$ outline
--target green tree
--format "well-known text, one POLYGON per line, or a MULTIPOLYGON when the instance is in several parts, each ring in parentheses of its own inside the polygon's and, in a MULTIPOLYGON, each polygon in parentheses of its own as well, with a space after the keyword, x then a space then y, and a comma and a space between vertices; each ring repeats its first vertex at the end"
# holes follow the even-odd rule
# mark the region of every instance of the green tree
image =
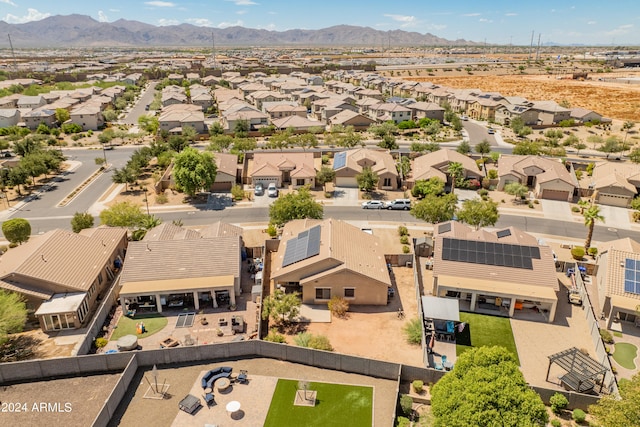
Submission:
POLYGON ((322 166, 320 170, 317 171, 316 175, 315 182, 323 186, 323 190, 326 191, 326 183, 334 181, 335 175, 335 171, 331 168, 327 166, 322 166))
POLYGON ((135 183, 137 179, 137 175, 135 171, 130 167, 124 167, 120 169, 114 169, 112 176, 112 181, 117 184, 125 184, 125 191, 128 192, 128 185, 135 183))
POLYGON ((379 177, 376 172, 369 167, 363 167, 362 171, 356 175, 356 180, 360 189, 366 192, 371 192, 377 185, 379 181, 379 177))
POLYGON ((301 305, 301 301, 297 292, 287 293, 277 288, 274 293, 266 297, 263 302, 262 318, 265 320, 270 318, 277 324, 283 324, 292 320, 299 314, 299 310, 301 305))
POLYGON ((618 153, 624 150, 624 147, 619 137, 615 136, 611 136, 606 139, 603 144, 598 150, 602 152, 606 153, 606 158, 608 159, 610 155, 614 153, 618 153))
POLYGON ((0 345, 4 344, 7 340, 9 334, 21 332, 27 320, 27 310, 25 302, 18 293, 10 292, 0 289, 0 345))
POLYGON ((629 154, 628 156, 630 160, 634 163, 640 163, 640 148, 634 148, 629 154))
POLYGON ((133 228, 141 226, 146 216, 142 211, 140 206, 127 201, 115 203, 112 207, 103 210, 100 214, 101 224, 114 227, 122 227, 133 228))
POLYGON ((447 168, 447 172, 451 179, 451 189, 450 193, 454 195, 455 188, 459 181, 460 183, 464 177, 464 168, 462 164, 458 162, 450 162, 447 168))
POLYGON ((59 124, 63 124, 64 123, 70 119, 70 114, 68 110, 64 108, 59 108, 55 110, 55 115, 56 119, 59 124))
POLYGON ((420 180, 416 181, 412 190, 412 195, 418 198, 422 198, 428 195, 432 195, 439 196, 444 192, 445 182, 441 179, 437 177, 432 177, 427 180, 420 180))
POLYGON ((224 134, 224 129, 222 125, 218 122, 214 122, 209 127, 208 131, 210 135, 211 136, 220 135, 224 134))
POLYGON ((523 118, 519 116, 515 116, 517 117, 512 118, 510 122, 510 126, 513 131, 516 135, 519 135, 519 133, 525 126, 525 124, 523 118))
POLYGON ((515 195, 515 200, 522 199, 528 192, 528 187, 518 182, 511 182, 506 184, 504 188, 504 192, 510 195, 515 195))
POLYGON ((200 189, 209 189, 214 182, 217 172, 217 168, 213 156, 207 152, 200 152, 193 148, 187 148, 175 156, 173 175, 178 188, 193 197, 200 189))
POLYGON ((516 144, 512 152, 516 155, 536 155, 540 154, 541 150, 540 143, 533 141, 524 141, 516 144))
POLYGON ((592 205, 583 211, 582 215, 584 219, 584 223, 588 230, 587 235, 585 242, 585 251, 588 252, 591 244, 594 229, 596 221, 604 222, 605 218, 600 212, 600 207, 597 205, 592 205))
POLYGON ((242 138, 244 138, 248 137, 250 129, 250 124, 248 120, 239 120, 235 123, 234 130, 234 136, 242 138))
POLYGON ((400 156, 399 160, 396 164, 396 168, 400 176, 401 180, 403 180, 408 176, 411 171, 411 161, 409 157, 407 156, 400 156))
POLYGON ((293 145, 302 148, 306 151, 306 148, 316 148, 318 145, 318 141, 317 137, 313 134, 309 133, 305 133, 303 134, 295 135, 292 139, 293 145))
POLYGON ((431 194, 426 195, 421 201, 413 205, 411 209, 411 215, 426 222, 434 224, 449 221, 454 217, 456 207, 457 199, 456 195, 452 193, 439 197, 435 195, 431 194))
POLYGON ((72 229, 74 233, 79 233, 81 230, 86 229, 93 227, 94 223, 94 219, 92 215, 87 212, 76 212, 72 218, 71 223, 72 229))
POLYGON ((471 147, 468 141, 464 140, 460 142, 460 143, 456 149, 457 152, 462 154, 466 155, 471 152, 471 147))
POLYGON ((277 149, 282 150, 292 145, 292 139, 293 135, 291 131, 288 129, 284 131, 279 131, 272 136, 270 138, 266 145, 267 148, 272 149, 277 149))
POLYGON ((476 144, 475 148, 475 152, 482 155, 481 156, 482 158, 491 151, 491 146, 489 142, 485 139, 483 139, 480 143, 476 144))
POLYGON ((207 149, 211 151, 224 152, 228 150, 234 143, 235 139, 229 135, 215 135, 210 137, 210 143, 207 149))
POLYGON ((599 425, 609 427, 627 427, 640 425, 640 373, 636 373, 631 380, 619 381, 619 398, 615 395, 606 395, 599 400, 597 404, 589 406, 589 412, 595 419, 599 425))
POLYGON ((138 123, 140 128, 146 132, 151 135, 155 135, 160 127, 158 118, 155 116, 143 115, 138 118, 138 123))
POLYGON ((498 207, 497 203, 490 199, 485 201, 478 199, 473 199, 469 200, 465 200, 462 205, 462 208, 457 211, 458 220, 469 225, 473 226, 477 229, 481 227, 491 226, 495 225, 499 218, 498 207))
POLYGON ((292 220, 309 218, 314 219, 322 219, 323 215, 323 206, 315 201, 312 195, 308 189, 303 187, 294 192, 289 193, 275 200, 269 207, 270 223, 278 227, 282 226, 286 223, 292 220))
POLYGON ((544 426, 548 418, 546 409, 539 395, 529 387, 520 371, 513 355, 503 347, 485 347, 469 349, 458 357, 453 370, 438 381, 431 389, 431 405, 436 427, 489 426, 513 427, 526 426, 544 426))
POLYGON ((189 142, 185 136, 181 135, 171 135, 168 140, 168 144, 171 150, 175 151, 176 152, 182 152, 189 144, 189 142))
POLYGON ((28 241, 31 234, 31 228, 30 224, 26 219, 22 218, 14 218, 3 222, 2 227, 2 232, 4 236, 10 243, 19 244, 28 241))
POLYGON ((195 140, 198 134, 197 130, 192 126, 188 125, 184 125, 182 128, 182 135, 189 143, 193 143, 195 140))
POLYGON ((235 138, 233 145, 233 150, 235 150, 244 153, 247 151, 255 150, 257 146, 256 140, 253 138, 235 138))

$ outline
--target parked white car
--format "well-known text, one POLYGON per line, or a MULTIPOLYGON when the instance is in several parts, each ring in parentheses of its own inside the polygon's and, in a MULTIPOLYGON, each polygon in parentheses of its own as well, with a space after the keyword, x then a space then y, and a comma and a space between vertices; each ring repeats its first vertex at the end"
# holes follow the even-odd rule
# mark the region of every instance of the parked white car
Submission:
POLYGON ((395 199, 395 200, 387 202, 385 208, 391 210, 409 210, 411 207, 411 201, 408 199, 395 199))
POLYGON ((365 209, 383 209, 384 205, 382 201, 373 200, 369 200, 362 203, 362 208, 365 209))
POLYGON ((269 183, 267 190, 267 193, 268 197, 278 197, 279 193, 279 191, 276 186, 276 184, 272 182, 273 183, 269 183))

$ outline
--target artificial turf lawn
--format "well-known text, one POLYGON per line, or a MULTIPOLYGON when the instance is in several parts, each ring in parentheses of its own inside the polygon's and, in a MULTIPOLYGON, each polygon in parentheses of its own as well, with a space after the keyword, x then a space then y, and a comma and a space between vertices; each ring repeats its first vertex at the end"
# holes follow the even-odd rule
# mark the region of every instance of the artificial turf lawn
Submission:
POLYGON ((298 389, 298 381, 279 379, 274 392, 264 426, 269 427, 303 426, 307 427, 320 426, 331 426, 370 427, 372 423, 373 391, 372 387, 310 382, 308 389, 317 391, 317 395, 315 407, 294 406, 295 395, 298 389))
POLYGON ((516 346, 511 327, 509 318, 472 313, 460 312, 460 320, 468 325, 461 334, 456 331, 456 352, 458 356, 473 347, 492 346, 502 346, 512 353, 515 357, 519 366, 519 360, 516 346))
POLYGON ((621 366, 627 369, 631 370, 635 370, 636 368, 634 361, 637 355, 637 348, 635 345, 628 343, 615 343, 615 351, 613 355, 614 360, 621 366))
POLYGON ((158 313, 153 313, 149 314, 137 314, 133 319, 122 315, 110 339, 112 341, 116 340, 125 335, 134 335, 140 338, 144 338, 150 336, 163 329, 167 325, 168 321, 166 317, 158 313), (143 322, 145 327, 145 333, 137 335, 136 324, 142 322, 143 322))

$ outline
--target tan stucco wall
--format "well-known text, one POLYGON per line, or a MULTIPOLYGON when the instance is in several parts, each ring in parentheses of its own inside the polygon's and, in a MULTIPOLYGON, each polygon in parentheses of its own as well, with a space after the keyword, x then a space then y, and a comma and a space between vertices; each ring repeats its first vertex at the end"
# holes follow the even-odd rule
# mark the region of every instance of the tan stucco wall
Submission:
POLYGON ((303 290, 302 301, 306 304, 323 304, 327 302, 326 300, 316 300, 315 297, 316 288, 331 288, 331 296, 344 296, 344 288, 355 288, 355 299, 347 299, 351 305, 387 305, 387 286, 383 283, 374 280, 365 276, 347 270, 326 276, 303 285, 303 290))

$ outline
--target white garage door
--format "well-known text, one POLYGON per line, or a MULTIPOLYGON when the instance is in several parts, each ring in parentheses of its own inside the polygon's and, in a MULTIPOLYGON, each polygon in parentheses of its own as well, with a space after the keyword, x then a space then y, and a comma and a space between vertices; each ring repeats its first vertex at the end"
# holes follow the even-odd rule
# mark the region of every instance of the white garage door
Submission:
POLYGON ((355 177, 336 177, 336 186, 341 187, 356 188, 358 185, 356 180, 355 177))
POLYGON ((279 188, 280 184, 278 177, 261 177, 259 178, 253 178, 252 180, 254 185, 258 183, 262 183, 264 188, 266 189, 267 188, 269 183, 274 182, 276 183, 279 188))
POLYGON ((620 207, 627 207, 630 199, 626 196, 622 196, 613 194, 607 194, 601 193, 598 198, 598 202, 601 204, 620 207))

